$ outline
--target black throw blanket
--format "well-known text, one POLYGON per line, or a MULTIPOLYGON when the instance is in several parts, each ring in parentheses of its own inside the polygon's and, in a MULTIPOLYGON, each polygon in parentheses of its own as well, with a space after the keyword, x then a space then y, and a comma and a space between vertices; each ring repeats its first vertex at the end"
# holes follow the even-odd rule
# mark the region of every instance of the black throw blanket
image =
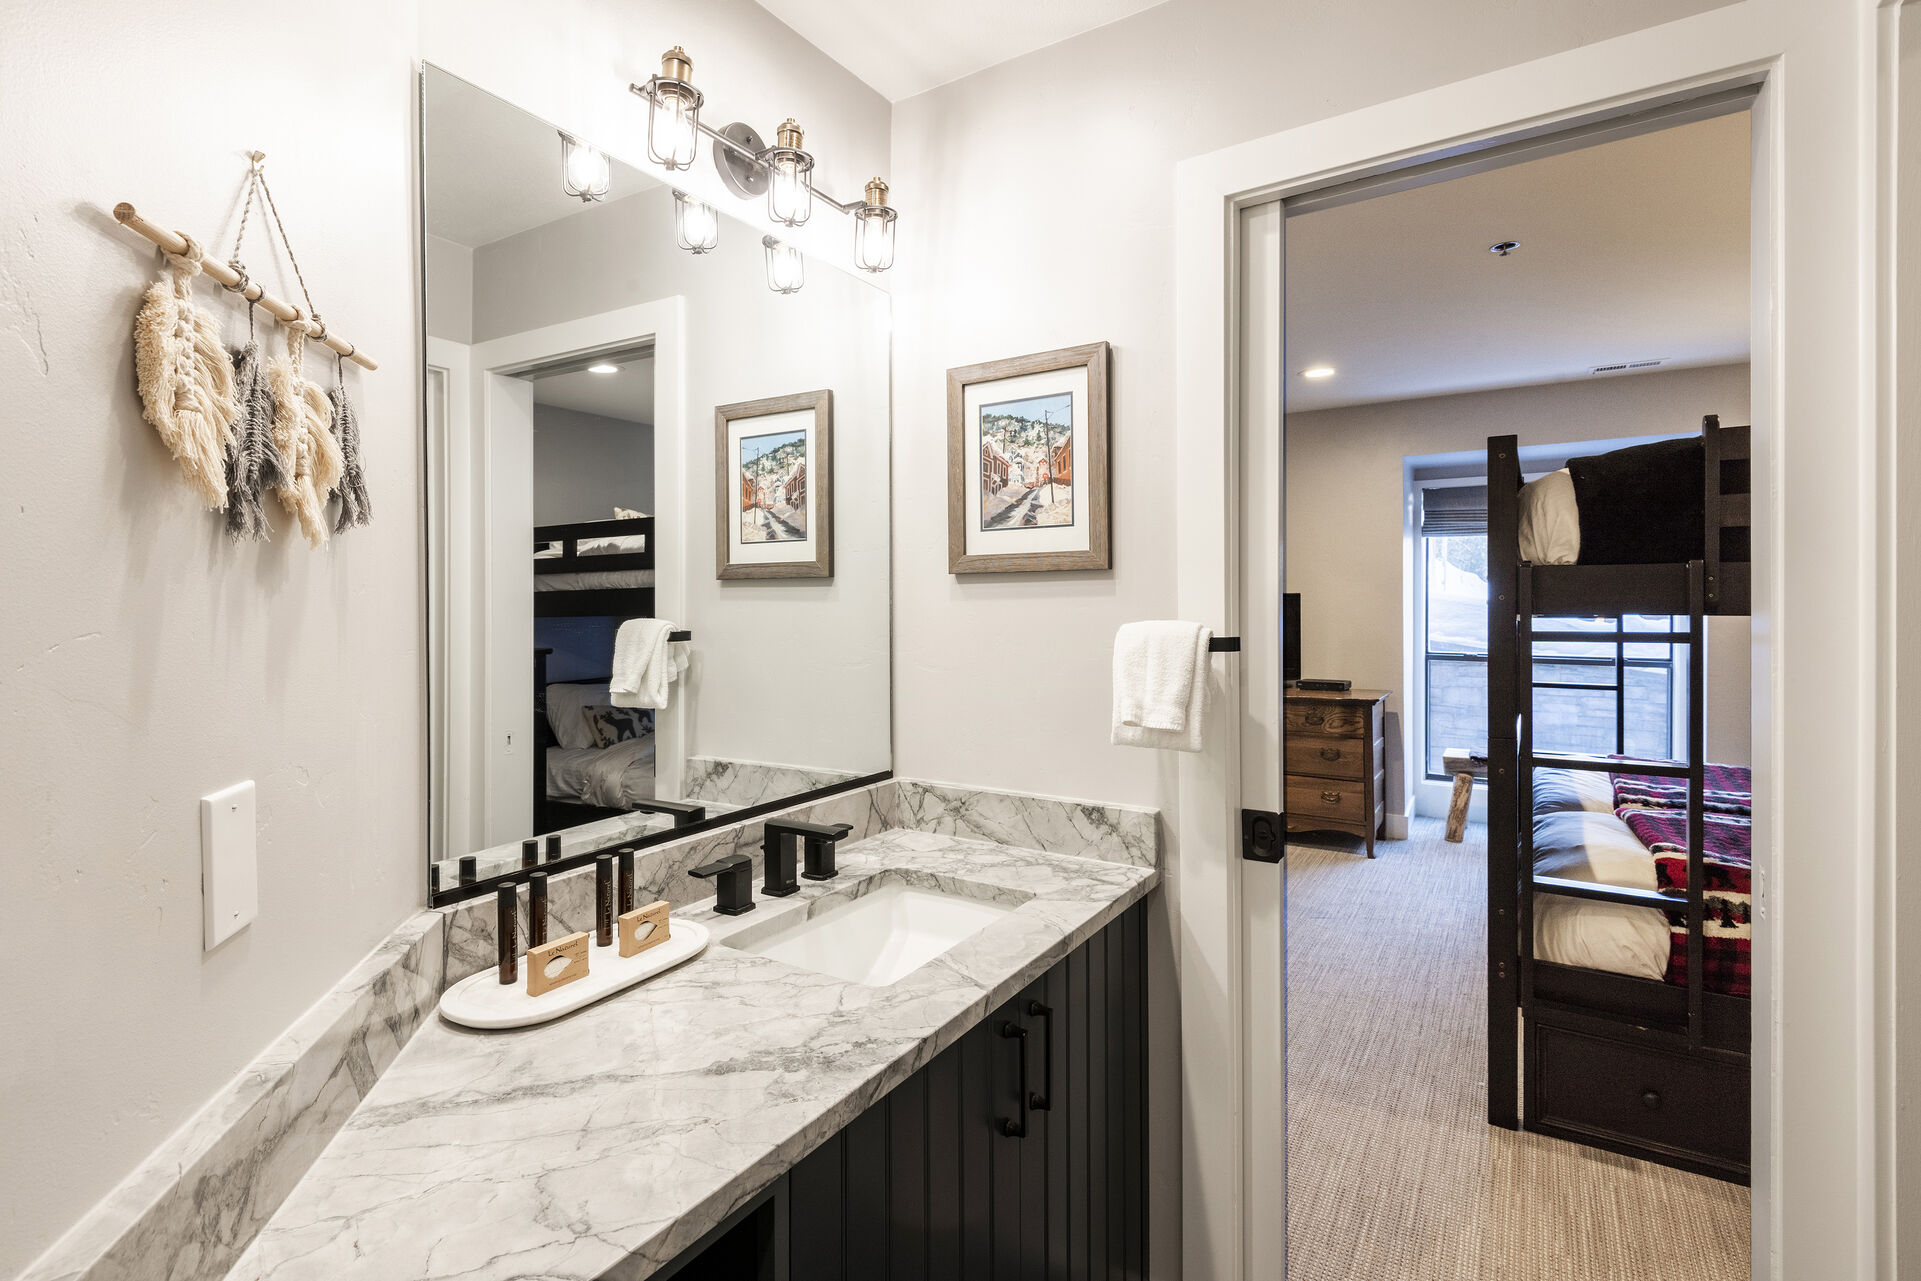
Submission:
POLYGON ((1577 502, 1581 564, 1677 563, 1704 557, 1705 455, 1701 436, 1628 447, 1600 455, 1570 459, 1568 465, 1577 502))

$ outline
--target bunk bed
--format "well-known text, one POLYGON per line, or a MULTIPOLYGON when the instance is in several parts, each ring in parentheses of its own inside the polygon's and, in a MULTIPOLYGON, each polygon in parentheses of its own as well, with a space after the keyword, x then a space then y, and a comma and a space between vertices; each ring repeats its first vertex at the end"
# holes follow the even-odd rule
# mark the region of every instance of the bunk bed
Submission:
POLYGON ((1491 1125, 1529 1130, 1734 1181, 1748 1180, 1750 1005, 1747 984, 1747 774, 1705 760, 1706 617, 1750 612, 1749 428, 1723 427, 1709 415, 1700 435, 1570 461, 1570 469, 1524 487, 1516 437, 1488 440, 1489 693, 1488 916, 1488 1117, 1491 1125), (1630 760, 1618 738, 1614 755, 1581 756, 1538 750, 1534 738, 1536 672, 1536 643, 1601 641, 1614 647, 1618 671, 1626 645, 1664 642, 1687 650, 1686 736, 1677 760, 1630 760), (1665 617, 1667 632, 1628 629, 1629 616, 1665 617), (1611 631, 1574 629, 1560 619, 1611 619, 1611 631))
MULTIPOLYGON (((596 744, 580 726, 583 703, 599 691, 598 703, 605 703, 606 675, 550 685, 547 667, 552 648, 536 648, 534 659, 535 741, 532 764, 535 828, 539 835, 630 812, 652 799, 653 741, 651 714, 642 737, 609 744, 596 744)), ((655 615, 655 560, 654 519, 649 516, 618 516, 612 519, 539 526, 533 530, 534 617, 630 619, 655 615)))

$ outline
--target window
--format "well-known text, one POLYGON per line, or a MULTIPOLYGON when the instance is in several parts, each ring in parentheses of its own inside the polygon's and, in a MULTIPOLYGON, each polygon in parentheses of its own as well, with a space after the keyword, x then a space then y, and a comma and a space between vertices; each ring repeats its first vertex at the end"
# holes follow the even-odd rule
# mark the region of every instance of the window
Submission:
MULTIPOLYGON (((1450 748, 1486 752, 1488 715, 1486 488, 1459 485, 1422 488, 1421 540, 1425 774, 1444 779, 1442 754, 1450 748)), ((1597 640, 1593 642, 1541 642, 1534 650, 1534 738, 1537 751, 1671 758, 1678 675, 1684 675, 1672 645, 1597 640)), ((1537 619, 1539 628, 1572 631, 1613 631, 1615 619, 1537 619)), ((1630 615, 1621 626, 1628 631, 1685 630, 1685 620, 1630 615)))

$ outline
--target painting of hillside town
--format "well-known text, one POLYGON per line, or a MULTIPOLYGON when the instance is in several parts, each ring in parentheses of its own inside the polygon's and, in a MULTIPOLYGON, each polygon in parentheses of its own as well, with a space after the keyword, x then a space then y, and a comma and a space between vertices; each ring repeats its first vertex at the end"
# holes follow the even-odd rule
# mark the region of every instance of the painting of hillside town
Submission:
POLYGON ((1075 524, 1073 472, 1074 443, 1073 400, 1071 393, 1063 392, 981 406, 980 413, 981 470, 981 529, 986 530, 1065 527, 1075 524))
POLYGON ((739 447, 740 542, 745 543, 805 542, 807 535, 807 434, 803 429, 740 438, 739 447))

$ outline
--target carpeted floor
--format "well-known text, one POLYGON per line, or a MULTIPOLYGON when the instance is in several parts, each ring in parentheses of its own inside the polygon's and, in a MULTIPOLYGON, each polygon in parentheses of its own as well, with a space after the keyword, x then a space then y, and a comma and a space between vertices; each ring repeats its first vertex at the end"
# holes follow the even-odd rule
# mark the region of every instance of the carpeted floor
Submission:
POLYGON ((1371 864, 1338 836, 1290 842, 1287 863, 1289 1195, 1290 1281, 1738 1281, 1749 1276, 1749 1196, 1745 1188, 1543 1137, 1491 1128, 1484 1122, 1485 1016, 1485 828, 1473 825, 1464 844, 1445 843, 1440 820, 1416 820, 1409 841, 1379 843, 1371 864))

